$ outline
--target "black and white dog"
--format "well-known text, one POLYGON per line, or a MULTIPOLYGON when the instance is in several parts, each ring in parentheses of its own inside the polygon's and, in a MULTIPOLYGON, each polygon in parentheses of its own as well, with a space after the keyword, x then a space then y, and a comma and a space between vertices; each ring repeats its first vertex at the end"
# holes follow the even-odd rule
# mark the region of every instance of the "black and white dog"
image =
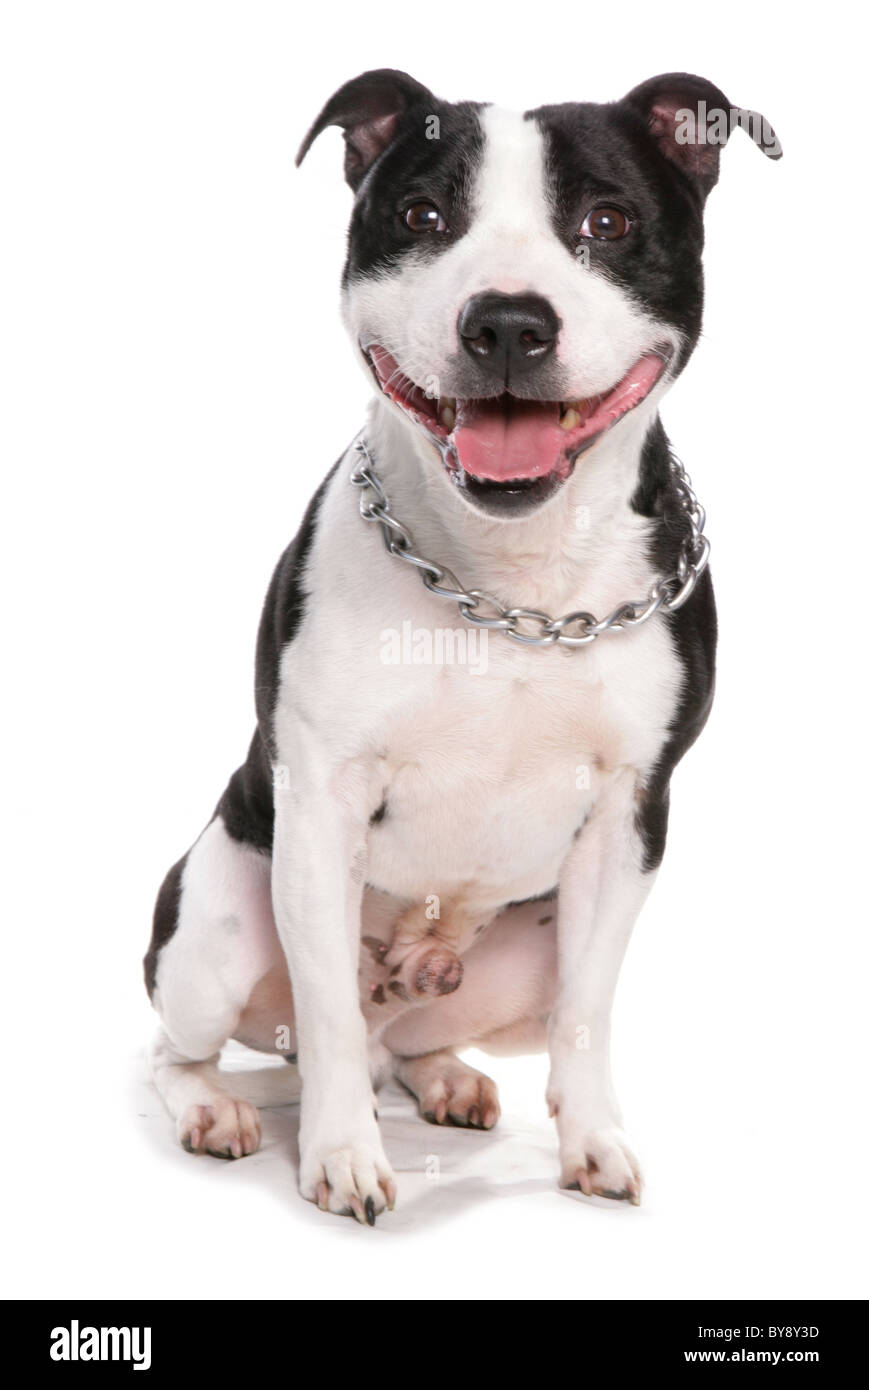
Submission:
POLYGON ((426 1120, 490 1128, 499 1115, 495 1085, 455 1056, 460 1047, 551 1053, 548 1101, 558 1126, 563 1186, 638 1202, 641 1172, 625 1138, 609 1072, 609 1014, 621 958, 664 851, 671 770, 702 728, 712 699, 716 621, 700 512, 671 453, 657 413, 663 395, 688 360, 701 329, 703 202, 717 179, 720 149, 738 123, 771 158, 781 153, 770 126, 701 78, 675 73, 648 81, 614 104, 565 104, 519 114, 479 103, 445 103, 404 73, 381 69, 347 83, 326 103, 299 154, 330 124, 344 128, 346 177, 355 194, 343 288, 344 319, 360 360, 377 389, 363 435, 330 470, 276 571, 264 607, 256 653, 257 732, 205 831, 162 884, 145 976, 162 1024, 152 1052, 153 1076, 188 1150, 241 1158, 259 1145, 257 1110, 229 1092, 216 1060, 230 1037, 264 1051, 291 1047, 302 1081, 300 1191, 323 1208, 371 1223, 397 1192, 378 1129, 373 1086, 391 1072, 415 1095, 426 1120))

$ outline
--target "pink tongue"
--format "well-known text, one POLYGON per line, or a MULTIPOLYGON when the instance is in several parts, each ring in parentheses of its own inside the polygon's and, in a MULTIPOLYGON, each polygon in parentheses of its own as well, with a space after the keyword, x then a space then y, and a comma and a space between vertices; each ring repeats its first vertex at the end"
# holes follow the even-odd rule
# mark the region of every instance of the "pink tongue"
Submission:
POLYGON ((501 482, 509 480, 544 477, 555 471, 561 462, 565 436, 559 425, 560 409, 557 402, 524 401, 509 397, 494 400, 458 402, 456 426, 451 440, 464 470, 478 478, 501 482))

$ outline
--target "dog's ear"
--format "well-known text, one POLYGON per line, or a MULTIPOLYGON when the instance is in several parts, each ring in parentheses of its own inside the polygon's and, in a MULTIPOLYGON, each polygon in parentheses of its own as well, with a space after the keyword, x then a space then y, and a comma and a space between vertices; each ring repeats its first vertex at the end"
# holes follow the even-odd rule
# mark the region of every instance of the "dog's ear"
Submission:
POLYGON ((782 154, 781 145, 770 124, 758 113, 733 106, 719 88, 704 78, 684 73, 672 73, 653 78, 636 87, 623 99, 623 103, 640 113, 645 120, 649 134, 661 153, 694 181, 703 200, 718 180, 720 152, 735 127, 739 126, 746 131, 767 157, 778 160, 782 154))
POLYGON ((403 114, 412 106, 422 106, 432 111, 436 100, 429 90, 402 71, 387 69, 369 71, 346 83, 327 102, 303 141, 296 158, 296 166, 301 163, 315 139, 327 126, 336 125, 343 128, 345 144, 344 172, 349 185, 355 192, 370 167, 397 136, 403 114))

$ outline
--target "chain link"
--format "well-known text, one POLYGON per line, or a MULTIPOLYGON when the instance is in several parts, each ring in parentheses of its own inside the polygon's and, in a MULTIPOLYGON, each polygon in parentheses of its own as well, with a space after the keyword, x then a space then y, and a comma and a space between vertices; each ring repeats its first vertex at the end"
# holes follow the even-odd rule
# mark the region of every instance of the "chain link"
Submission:
POLYGON ((433 594, 456 603, 463 619, 479 627, 500 632, 517 643, 534 646, 561 645, 569 649, 586 646, 605 633, 614 633, 642 625, 658 612, 675 613, 689 598, 709 560, 710 545, 703 532, 707 517, 691 486, 691 481, 680 461, 670 453, 670 468, 678 493, 678 505, 688 524, 688 533, 682 545, 675 572, 655 582, 644 600, 623 602, 600 620, 588 611, 576 610, 555 619, 540 611, 502 605, 496 597, 477 589, 465 590, 458 578, 446 567, 414 553, 411 533, 391 512, 389 500, 375 470, 373 460, 362 437, 353 446, 363 459, 354 469, 349 480, 363 491, 359 501, 362 519, 379 523, 386 548, 391 554, 419 570, 425 587, 433 594))

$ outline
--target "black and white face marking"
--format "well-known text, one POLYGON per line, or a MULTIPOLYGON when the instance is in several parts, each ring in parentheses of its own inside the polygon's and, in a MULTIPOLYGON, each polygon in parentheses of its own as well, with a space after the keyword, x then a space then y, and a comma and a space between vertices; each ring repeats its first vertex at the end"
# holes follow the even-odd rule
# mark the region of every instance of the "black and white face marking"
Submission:
POLYGON ((437 470, 473 507, 515 517, 558 493, 580 457, 629 412, 642 411, 651 422, 663 393, 687 361, 699 334, 702 308, 702 204, 717 175, 718 147, 679 147, 673 131, 679 107, 728 108, 722 92, 700 79, 675 74, 645 84, 619 103, 548 106, 523 114, 489 106, 442 103, 404 74, 376 73, 347 84, 326 107, 302 150, 327 123, 343 124, 348 146, 347 177, 356 191, 343 284, 345 322, 379 389, 394 410, 413 422, 442 466, 437 470))

